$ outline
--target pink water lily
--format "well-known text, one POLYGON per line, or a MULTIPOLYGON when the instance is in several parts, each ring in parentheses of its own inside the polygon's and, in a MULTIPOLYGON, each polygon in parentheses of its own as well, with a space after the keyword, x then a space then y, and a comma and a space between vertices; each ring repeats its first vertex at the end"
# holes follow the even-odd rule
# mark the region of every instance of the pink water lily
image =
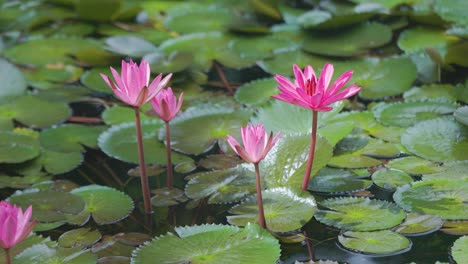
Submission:
POLYGON ((170 74, 163 78, 161 73, 150 83, 150 69, 149 65, 146 61, 142 60, 139 66, 131 60, 128 64, 125 60, 122 60, 121 76, 114 68, 110 67, 114 80, 103 74, 101 76, 117 97, 127 104, 136 107, 138 107, 148 102, 162 89, 167 85, 172 75, 170 74))
POLYGON ((243 159, 248 162, 253 163, 257 163, 265 158, 265 157, 270 150, 275 144, 278 140, 281 133, 278 133, 273 139, 273 133, 267 134, 263 125, 257 124, 259 125, 248 125, 244 128, 241 128, 242 141, 244 146, 242 147, 235 138, 230 135, 227 136, 227 140, 230 145, 237 154, 243 159))
POLYGON ((313 69, 310 65, 306 66, 303 72, 298 65, 293 65, 293 70, 295 77, 294 83, 284 76, 276 75, 275 78, 279 86, 280 93, 273 96, 273 98, 316 111, 329 111, 333 109, 330 104, 350 97, 359 92, 361 88, 355 85, 352 85, 342 90, 341 89, 350 79, 353 75, 353 71, 348 71, 343 74, 329 87, 334 72, 334 68, 332 64, 326 63, 318 79, 313 69))
POLYGON ((154 111, 155 111, 160 118, 166 122, 168 122, 174 118, 180 110, 183 100, 183 92, 179 95, 179 99, 177 102, 177 98, 173 93, 172 89, 169 87, 166 89, 162 89, 150 102, 154 111))

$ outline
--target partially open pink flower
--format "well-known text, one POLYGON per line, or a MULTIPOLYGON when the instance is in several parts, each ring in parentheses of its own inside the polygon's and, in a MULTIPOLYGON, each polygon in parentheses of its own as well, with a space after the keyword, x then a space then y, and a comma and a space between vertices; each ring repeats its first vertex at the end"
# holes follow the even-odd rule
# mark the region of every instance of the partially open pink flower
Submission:
POLYGON ((1 201, 0 204, 0 247, 4 249, 8 249, 13 247, 20 242, 26 238, 32 230, 36 223, 36 219, 30 222, 30 220, 32 213, 32 208, 30 205, 24 213, 21 208, 14 205, 13 206, 8 202, 1 201))
POLYGON ((122 60, 121 76, 114 68, 110 67, 115 82, 111 80, 108 76, 101 74, 101 76, 104 80, 112 89, 115 95, 127 104, 135 107, 139 107, 152 99, 161 89, 165 87, 173 74, 169 74, 161 80, 163 74, 159 74, 149 85, 150 75, 150 69, 149 65, 146 61, 142 60, 139 66, 131 60, 128 64, 126 61, 122 60))
POLYGON ((174 118, 180 109, 183 101, 183 92, 180 94, 178 102, 176 97, 173 93, 171 87, 161 90, 150 102, 154 111, 155 111, 160 118, 166 122, 168 122, 174 118))
POLYGON ((330 104, 347 98, 356 94, 361 88, 355 85, 352 85, 343 90, 339 91, 349 80, 352 77, 353 71, 348 71, 343 74, 329 87, 333 75, 334 69, 332 64, 326 63, 322 70, 322 71, 318 80, 312 67, 309 65, 302 71, 297 65, 293 65, 293 69, 295 77, 294 83, 284 76, 276 75, 275 78, 279 86, 280 93, 271 97, 273 98, 316 111, 329 111, 333 109, 330 104))
POLYGON ((271 132, 269 136, 266 132, 264 126, 260 124, 256 125, 252 125, 248 124, 245 128, 241 128, 242 139, 243 143, 243 147, 239 144, 235 138, 230 135, 227 136, 227 140, 230 145, 237 154, 243 159, 247 162, 253 163, 257 163, 264 159, 267 154, 270 150, 275 144, 278 140, 281 133, 279 132, 273 139, 273 133, 271 132))

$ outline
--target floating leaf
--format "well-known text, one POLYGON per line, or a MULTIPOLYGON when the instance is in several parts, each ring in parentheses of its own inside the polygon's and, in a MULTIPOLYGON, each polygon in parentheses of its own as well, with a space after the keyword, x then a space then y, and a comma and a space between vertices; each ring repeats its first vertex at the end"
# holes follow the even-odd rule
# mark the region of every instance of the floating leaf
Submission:
POLYGON ((40 154, 40 149, 38 139, 33 137, 12 132, 6 131, 0 131, 0 138, 3 140, 0 140, 0 163, 18 163, 26 161, 32 159, 36 157, 40 154))
POLYGON ((381 170, 378 170, 372 174, 372 181, 378 186, 384 189, 394 191, 398 188, 396 187, 402 186, 413 181, 412 177, 406 173, 402 171, 391 169, 385 169, 381 170))
POLYGON ((101 126, 90 126, 74 124, 67 124, 51 128, 41 132, 39 139, 40 139, 41 145, 47 149, 58 152, 74 152, 85 151, 84 146, 91 148, 97 148, 97 139, 100 133, 104 131, 105 127, 101 126), (57 144, 58 141, 61 144, 57 144))
POLYGON ((424 50, 426 48, 431 47, 442 46, 452 42, 452 43, 458 40, 458 38, 453 36, 447 35, 441 30, 425 27, 415 27, 406 30, 401 33, 399 37, 397 42, 399 47, 406 52, 411 52, 424 50))
POLYGON ((156 207, 166 207, 176 205, 187 201, 188 200, 183 191, 179 189, 175 188, 170 189, 166 188, 162 188, 151 191, 154 195, 151 199, 151 204, 156 207))
POLYGON ((15 258, 15 264, 28 264, 32 263, 51 264, 59 263, 70 264, 95 264, 97 260, 96 256, 88 250, 71 250, 58 247, 51 247, 45 244, 37 244, 28 248, 19 254, 15 258))
POLYGON ((107 46, 106 49, 118 54, 122 55, 126 55, 132 57, 141 58, 146 54, 158 51, 158 49, 152 43, 145 40, 141 38, 129 35, 120 35, 116 36, 113 36, 106 39, 105 42, 107 46))
POLYGON ((215 154, 213 155, 209 155, 203 159, 202 159, 198 162, 199 166, 200 166, 206 169, 213 170, 221 170, 235 167, 239 164, 243 162, 238 156, 223 154, 215 154))
POLYGON ((79 166, 83 161, 83 155, 79 152, 72 152, 66 153, 53 151, 42 148, 40 156, 35 159, 29 164, 26 166, 35 166, 37 165, 44 168, 48 172, 52 174, 60 174, 68 172, 79 166))
MULTIPOLYGON (((83 74, 81 75, 80 80, 82 84, 91 89, 102 93, 107 93, 111 94, 112 93, 112 89, 107 85, 100 75, 101 73, 110 76, 112 75, 109 67, 96 67, 87 71, 83 74)), ((120 68, 114 68, 119 72, 120 68)))
POLYGON ((360 191, 368 188, 372 185, 372 181, 362 179, 357 175, 348 170, 337 169, 325 167, 321 169, 315 177, 309 182, 308 189, 315 192, 332 193, 347 193, 351 192, 360 191))
MULTIPOLYGON (((136 135, 136 130, 134 122, 130 123, 125 123, 110 127, 99 136, 98 141, 99 146, 108 156, 127 162, 134 163, 138 163, 137 142, 136 135)), ((142 126, 145 160, 146 164, 166 164, 166 148, 162 142, 158 141, 157 136, 158 131, 162 124, 162 121, 156 120, 143 122, 142 126)), ((178 153, 172 153, 172 157, 174 165, 191 159, 178 153)))
POLYGON ((46 174, 38 173, 39 174, 16 177, 10 176, 0 175, 0 188, 7 188, 24 189, 30 187, 34 184, 52 179, 52 177, 46 174))
POLYGON ((445 221, 444 225, 443 226, 440 230, 441 231, 448 234, 455 235, 468 235, 468 221, 445 221))
POLYGON ((468 126, 468 106, 464 106, 459 108, 453 114, 456 120, 461 123, 467 126, 468 126))
POLYGON ((116 14, 122 6, 123 2, 122 0, 106 0, 98 2, 95 2, 91 0, 85 0, 81 1, 73 2, 75 10, 79 17, 85 20, 98 21, 102 22, 106 21, 110 21, 116 14))
POLYGON ((468 19, 464 10, 468 10, 468 3, 463 0, 434 0, 434 11, 441 17, 445 20, 450 22, 454 22, 460 25, 468 25, 468 19))
POLYGON ((345 248, 351 251, 365 254, 378 255, 380 256, 385 255, 391 255, 405 252, 410 250, 412 244, 410 240, 403 236, 397 233, 387 230, 381 230, 383 231, 365 232, 355 232, 351 231, 345 232, 338 237, 339 243, 345 248))
POLYGON ((0 106, 0 117, 13 119, 25 125, 33 127, 42 128, 48 127, 58 123, 64 122, 69 116, 71 112, 67 104, 60 101, 47 101, 32 95, 24 95, 26 96, 17 97, 13 100, 0 106))
POLYGON ((458 238, 454 243, 451 249, 450 253, 453 258, 456 262, 457 263, 462 263, 467 261, 468 259, 468 236, 465 236, 458 238))
POLYGON ((275 53, 284 50, 292 50, 297 49, 301 46, 288 39, 278 37, 269 35, 267 36, 254 37, 242 38, 237 38, 233 40, 229 43, 229 48, 236 52, 239 56, 244 58, 251 59, 254 61, 274 56, 275 53))
MULTIPOLYGON (((188 154, 197 155, 209 151, 216 143, 220 144, 221 149, 226 152, 227 150, 226 136, 229 135, 239 138, 240 132, 240 127, 245 125, 250 116, 250 112, 241 110, 226 109, 209 107, 204 107, 197 109, 192 109, 192 111, 187 111, 177 117, 170 123, 171 137, 171 147, 176 150, 188 154), (186 132, 191 130, 191 134, 186 132)), ((160 138, 165 138, 165 132, 160 129, 160 138)))
POLYGON ((425 180, 406 185, 397 189, 393 196, 394 200, 399 206, 408 211, 412 212, 428 214, 437 214, 444 220, 464 220, 468 219, 468 207, 467 198, 465 194, 468 193, 468 182, 461 180, 425 180))
POLYGON ((468 160, 464 160, 462 161, 446 162, 441 166, 439 167, 437 172, 429 173, 424 173, 422 178, 423 180, 436 179, 444 179, 448 180, 453 179, 465 180, 468 179, 468 160))
MULTIPOLYGON (((89 215, 85 218, 88 219, 90 214, 94 221, 99 225, 115 223, 125 218, 130 214, 134 207, 132 199, 125 194, 109 187, 96 185, 89 185, 72 190, 71 193, 81 197, 85 201, 86 205, 84 211, 80 213, 79 219, 85 215, 89 215), (119 206, 112 206, 116 204, 119 206)), ((74 222, 72 218, 68 221, 74 222)), ((76 224, 85 224, 81 223, 76 222, 76 224)))
POLYGON ((88 247, 92 245, 101 239, 101 233, 97 230, 91 231, 91 228, 79 228, 68 231, 64 233, 58 238, 58 242, 59 246, 67 248, 77 247, 78 248, 84 248, 88 247))
POLYGON ((17 192, 8 199, 13 204, 26 208, 30 205, 34 208, 32 217, 41 222, 54 222, 66 220, 67 216, 76 215, 84 209, 85 202, 78 196, 67 192, 63 192, 47 190, 47 191, 17 192))
POLYGON ((27 85, 26 81, 23 75, 20 70, 16 68, 16 67, 5 60, 0 59, 0 78, 2 81, 2 87, 0 90, 0 99, 9 96, 17 96, 22 94, 26 91, 27 85))
POLYGON ((165 19, 163 24, 169 29, 184 34, 199 32, 222 31, 227 29, 229 25, 233 23, 236 19, 235 15, 229 10, 213 6, 206 8, 195 8, 190 10, 178 9, 173 9, 165 19), (200 16, 205 19, 200 20, 200 16))
POLYGON ((429 215, 412 213, 408 213, 405 220, 402 224, 395 228, 394 232, 395 231, 406 236, 416 236, 425 235, 437 231, 445 223, 439 216, 435 215, 429 215))
POLYGON ((235 99, 241 103, 249 105, 260 105, 270 100, 272 95, 278 93, 277 86, 277 82, 272 78, 261 79, 252 81, 242 85, 236 91, 235 95, 235 99))
POLYGON ((175 228, 176 235, 169 233, 167 235, 159 237, 147 243, 134 251, 131 263, 135 264, 150 263, 156 259, 160 262, 165 263, 177 263, 202 262, 207 264, 222 263, 230 264, 237 263, 249 263, 268 264, 276 262, 280 255, 280 249, 278 241, 265 230, 254 224, 249 224, 243 229, 232 226, 214 225, 207 225, 175 228))
POLYGON ((355 169, 373 167, 378 165, 382 162, 378 160, 370 157, 364 156, 358 153, 352 153, 350 154, 345 154, 337 156, 332 157, 328 163, 329 166, 333 167, 342 168, 355 169))
POLYGON ((150 64, 151 72, 158 74, 161 73, 174 73, 181 72, 191 66, 193 61, 193 54, 188 52, 179 52, 175 51, 167 55, 159 51, 157 52, 147 54, 142 58, 150 64))
MULTIPOLYGON (((286 232, 298 229, 307 223, 312 217, 316 209, 316 203, 313 196, 303 192, 299 195, 287 188, 280 187, 262 191, 262 196, 266 222, 268 229, 274 232, 286 232)), ((240 204, 235 206, 229 210, 229 213, 235 214, 227 217, 228 223, 239 226, 245 226, 249 223, 258 222, 258 208, 256 200, 256 195, 255 195, 248 198, 240 204)))
POLYGON ((468 43, 466 42, 462 42, 460 43, 449 47, 445 56, 445 63, 450 64, 455 64, 466 67, 468 66, 468 62, 467 61, 463 59, 463 54, 466 54, 468 50, 468 43))
POLYGON ((428 160, 413 156, 409 156, 391 160, 389 161, 388 166, 389 168, 403 171, 409 174, 417 175, 434 173, 440 171, 439 165, 428 160))
POLYGON ((329 61, 324 58, 316 55, 307 53, 301 50, 294 50, 292 51, 284 51, 277 53, 271 58, 265 59, 257 63, 260 68, 267 72, 271 74, 279 74, 284 76, 288 76, 292 74, 292 66, 290 65, 296 64, 300 67, 303 68, 308 65, 323 65, 329 61))
POLYGON ((438 118, 417 123, 415 126, 409 128, 402 137, 401 142, 408 150, 417 155, 424 158, 435 161, 445 161, 468 160, 468 152, 466 151, 468 148, 468 127, 461 124, 450 118, 438 118))
POLYGON ((431 100, 442 101, 453 102, 457 101, 456 91, 457 91, 455 86, 447 84, 431 84, 429 85, 424 85, 420 87, 414 87, 407 91, 403 94, 403 98, 407 101, 418 101, 431 100))
POLYGON ((380 200, 371 200, 367 198, 350 197, 346 198, 332 198, 321 202, 320 205, 326 208, 326 210, 318 210, 314 217, 320 222, 324 224, 333 226, 339 229, 357 231, 370 231, 386 229, 393 227, 400 224, 404 220, 406 216, 405 212, 392 203, 380 200))
MULTIPOLYGON (((124 123, 133 122, 134 122, 135 118, 135 110, 129 107, 126 107, 116 105, 106 109, 102 114, 102 117, 105 123, 109 125, 116 125, 124 123)), ((152 118, 144 114, 140 113, 140 118, 142 123, 143 122, 147 120, 155 120, 155 118, 152 118)))

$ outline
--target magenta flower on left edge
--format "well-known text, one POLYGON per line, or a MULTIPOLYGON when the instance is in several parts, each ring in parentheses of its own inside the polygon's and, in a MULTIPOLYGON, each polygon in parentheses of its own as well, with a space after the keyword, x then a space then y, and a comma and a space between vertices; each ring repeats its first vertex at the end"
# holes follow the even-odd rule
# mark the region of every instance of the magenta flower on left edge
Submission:
POLYGON ((126 61, 122 60, 121 74, 120 76, 114 68, 110 67, 114 80, 103 74, 100 74, 104 80, 112 89, 115 95, 121 100, 127 104, 135 107, 139 107, 151 100, 159 91, 167 85, 172 75, 170 74, 163 78, 161 73, 150 83, 150 69, 149 65, 146 61, 142 60, 139 66, 131 60, 128 64, 126 61))

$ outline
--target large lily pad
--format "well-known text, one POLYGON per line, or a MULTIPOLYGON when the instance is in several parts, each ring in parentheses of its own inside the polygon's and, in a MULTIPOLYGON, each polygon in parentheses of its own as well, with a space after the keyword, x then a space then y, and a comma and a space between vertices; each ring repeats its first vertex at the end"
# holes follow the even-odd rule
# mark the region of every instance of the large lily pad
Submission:
POLYGON ((165 19, 164 21, 164 25, 171 30, 184 34, 199 32, 222 31, 228 29, 228 26, 236 20, 236 17, 234 13, 227 9, 212 6, 207 8, 206 6, 201 6, 197 8, 185 9, 173 9, 165 19), (205 19, 200 19, 201 16, 205 19))
POLYGON ((454 116, 457 121, 467 126, 468 126, 468 106, 458 108, 454 113, 454 116))
POLYGON ((90 228, 77 228, 79 229, 74 229, 66 232, 61 235, 58 239, 58 243, 61 247, 68 248, 76 247, 83 248, 88 247, 100 240, 102 236, 98 230, 93 230, 92 232, 90 228))
POLYGON ((412 244, 410 240, 403 236, 397 233, 387 230, 381 230, 383 231, 367 232, 355 232, 351 231, 345 232, 338 237, 338 241, 343 247, 351 251, 366 254, 383 256, 381 255, 391 255, 405 252, 411 249, 412 244))
MULTIPOLYGON (((265 215, 265 218, 268 229, 274 232, 286 232, 295 230, 300 228, 308 222, 313 216, 316 209, 316 203, 314 197, 304 192, 299 195, 287 188, 281 187, 266 190, 262 192, 263 203, 265 215)), ((235 214, 227 217, 228 222, 234 225, 241 226, 245 226, 249 223, 258 222, 258 208, 256 200, 256 195, 250 197, 240 204, 235 206, 229 210, 229 213, 235 214)))
POLYGON ((436 214, 445 220, 464 220, 468 219, 468 198, 466 194, 468 193, 468 182, 461 180, 426 180, 417 182, 398 188, 393 197, 396 203, 401 207, 408 211, 412 212, 428 214, 436 214))
POLYGON ((404 220, 406 216, 405 212, 392 203, 380 200, 372 200, 367 198, 351 197, 344 198, 332 198, 321 202, 320 205, 326 208, 325 210, 319 210, 315 215, 316 219, 322 223, 328 225, 330 225, 343 230, 362 231, 370 231, 386 229, 393 227, 399 224, 404 220))
POLYGON ((448 234, 455 235, 468 235, 468 221, 445 221, 444 225, 443 226, 440 230, 441 231, 448 234))
POLYGON ((243 104, 252 105, 260 105, 270 100, 272 95, 278 93, 277 82, 272 78, 261 79, 252 81, 241 86, 236 90, 235 96, 236 100, 243 104))
POLYGON ((462 161, 447 162, 445 163, 439 167, 437 172, 423 174, 422 178, 423 180, 434 179, 444 179, 448 180, 452 179, 467 180, 468 178, 468 160, 464 160, 462 161))
POLYGON ((41 133, 39 138, 42 146, 50 150, 58 152, 76 152, 85 151, 84 146, 91 148, 97 148, 97 139, 100 133, 104 131, 105 127, 101 126, 90 126, 74 124, 67 124, 51 128, 46 130, 41 133), (57 144, 58 141, 61 144, 57 144))
POLYGON ((137 37, 129 35, 117 35, 119 36, 114 36, 107 38, 105 42, 107 45, 106 49, 118 54, 133 57, 142 57, 146 54, 154 52, 158 50, 152 43, 144 39, 137 37))
POLYGON ((426 48, 431 47, 442 46, 447 44, 451 42, 455 42, 458 38, 453 36, 447 35, 441 30, 437 30, 432 28, 420 27, 414 27, 406 30, 400 34, 398 41, 398 46, 406 52, 412 52, 424 50, 426 48))
POLYGON ((434 11, 445 20, 450 22, 454 22, 460 25, 468 25, 468 18, 464 12, 468 7, 468 2, 461 0, 435 0, 434 3, 434 11))
POLYGON ((439 118, 421 122, 408 129, 402 137, 401 142, 408 150, 417 155, 424 158, 435 161, 445 161, 468 160, 468 154, 468 127, 457 122, 452 118, 439 118))
POLYGON ((13 65, 6 61, 0 58, 0 78, 2 81, 0 92, 0 98, 11 96, 15 96, 23 94, 27 88, 27 84, 25 79, 23 75, 20 70, 13 65))
POLYGON ((82 153, 78 152, 70 152, 66 153, 49 150, 45 149, 41 149, 41 153, 39 157, 26 164, 27 168, 29 166, 33 167, 36 166, 42 167, 48 172, 52 174, 60 174, 68 172, 79 166, 84 160, 82 153))
POLYGON ((317 175, 311 180, 309 184, 308 189, 315 192, 332 193, 348 193, 352 192, 361 191, 368 188, 372 185, 372 181, 364 179, 348 170, 330 168, 326 167, 319 171, 317 175))
POLYGON ((451 255, 456 262, 457 263, 463 263, 467 261, 468 259, 468 236, 464 236, 459 238, 458 238, 454 243, 451 249, 451 255))
POLYGON ((34 158, 40 154, 40 149, 38 139, 30 136, 7 131, 0 131, 0 138, 3 140, 0 140, 0 163, 18 163, 26 161, 34 158))
POLYGON ((84 200, 86 205, 84 210, 76 218, 69 218, 69 222, 81 225, 85 223, 89 218, 90 214, 96 223, 100 225, 113 223, 125 218, 130 214, 134 207, 132 199, 125 194, 109 187, 96 185, 89 185, 72 190, 71 193, 80 197, 84 200), (82 218, 87 220, 85 222, 81 222, 82 218), (119 206, 113 206, 117 204, 119 206), (78 220, 74 221, 74 219, 78 220))
POLYGON ((402 171, 391 169, 381 169, 383 170, 378 170, 372 174, 372 181, 378 186, 384 189, 387 189, 393 191, 397 189, 397 187, 402 186, 409 183, 413 181, 412 177, 406 173, 402 171))
POLYGON ((24 96, 18 97, 7 103, 0 106, 0 117, 13 119, 25 125, 33 127, 42 128, 48 127, 66 120, 71 113, 71 111, 66 103, 59 101, 47 101, 32 95, 26 95, 24 96))
POLYGON ((435 215, 429 215, 413 213, 408 213, 406 219, 402 224, 395 228, 395 231, 406 236, 416 236, 425 235, 436 231, 441 228, 444 222, 439 216, 435 215))
POLYGON ((175 228, 176 235, 169 233, 167 235, 159 237, 147 243, 134 251, 131 263, 136 264, 150 263, 156 259, 162 263, 204 263, 208 264, 223 263, 229 264, 240 263, 247 263, 270 264, 276 262, 280 255, 280 249, 278 241, 266 231, 254 224, 249 224, 243 229, 232 226, 214 225, 207 225, 175 228))
MULTIPOLYGON (((114 158, 127 162, 138 163, 137 141, 135 124, 132 122, 113 126, 102 133, 98 139, 98 145, 106 154, 114 158)), ((162 122, 158 120, 142 122, 143 143, 144 143, 145 162, 148 164, 166 164, 166 148, 164 144, 157 139, 158 130, 162 126, 162 122)), ((172 157, 173 161, 175 164, 190 160, 190 158, 180 154, 173 152, 172 157)))
POLYGON ((88 250, 78 250, 74 249, 70 250, 64 248, 56 247, 51 247, 45 244, 37 244, 30 247, 19 254, 15 258, 15 264, 27 264, 34 263, 53 264, 57 263, 72 264, 93 264, 97 262, 97 257, 92 253, 88 250))
POLYGON ((435 173, 441 170, 439 165, 431 161, 414 156, 410 156, 408 157, 404 157, 390 160, 387 166, 392 169, 400 170, 413 175, 428 174, 435 173))
MULTIPOLYGON (((208 107, 202 107, 185 112, 170 122, 171 136, 171 147, 176 150, 188 154, 197 155, 209 151, 217 142, 224 152, 228 151, 226 136, 231 135, 240 139, 240 127, 246 124, 250 116, 250 111, 239 110, 208 107), (189 133, 186 131, 192 131, 189 133)), ((161 128, 159 136, 161 139, 165 138, 165 131, 161 128)))

